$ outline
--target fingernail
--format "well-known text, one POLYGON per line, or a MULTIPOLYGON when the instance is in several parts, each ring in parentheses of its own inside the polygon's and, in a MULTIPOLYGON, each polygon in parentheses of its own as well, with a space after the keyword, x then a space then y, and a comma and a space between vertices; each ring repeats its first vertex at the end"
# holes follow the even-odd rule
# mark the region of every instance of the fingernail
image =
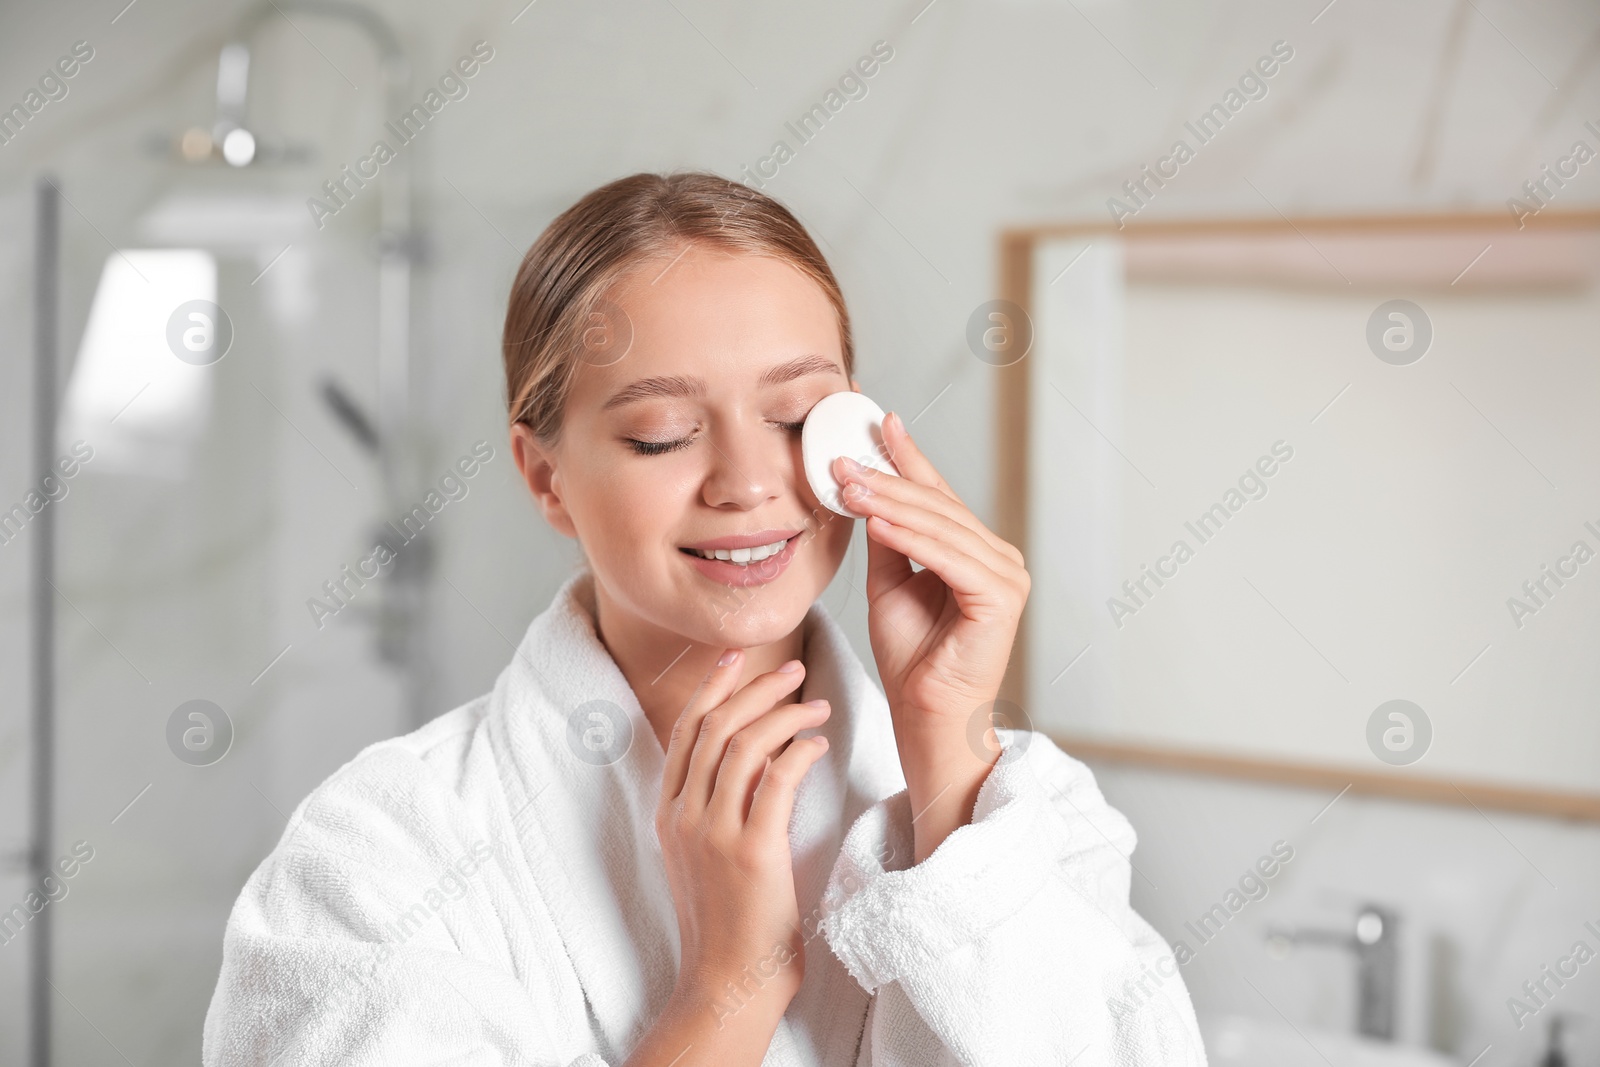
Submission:
POLYGON ((792 673, 800 669, 801 665, 801 661, 797 660, 790 660, 777 669, 781 673, 792 673))
POLYGON ((846 456, 841 456, 840 458, 848 472, 857 474, 862 473, 865 469, 863 465, 850 457, 846 456))
POLYGON ((717 662, 717 666, 722 667, 730 665, 734 662, 738 655, 739 650, 731 648, 724 652, 717 662))
POLYGON ((863 483, 857 482, 851 482, 845 487, 844 492, 845 495, 854 499, 861 499, 869 496, 874 495, 874 491, 863 483))
POLYGON ((805 702, 808 706, 823 707, 827 707, 829 703, 825 698, 815 698, 805 702))
POLYGON ((897 412, 891 411, 886 414, 885 422, 892 420, 897 428, 904 431, 905 427, 897 412))

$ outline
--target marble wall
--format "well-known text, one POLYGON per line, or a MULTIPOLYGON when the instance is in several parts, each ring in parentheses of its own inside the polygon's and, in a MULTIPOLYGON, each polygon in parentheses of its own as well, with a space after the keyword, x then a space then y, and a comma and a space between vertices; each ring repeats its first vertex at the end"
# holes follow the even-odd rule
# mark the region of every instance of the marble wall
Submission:
MULTIPOLYGON (((331 374, 363 405, 375 404, 376 198, 360 197, 320 228, 280 209, 309 200, 337 167, 366 153, 387 119, 370 50, 351 29, 307 14, 269 15, 254 38, 251 124, 300 160, 241 171, 184 168, 148 146, 213 118, 217 54, 247 5, 186 1, 123 9, 46 5, 0 15, 0 71, 41 70, 77 39, 92 41, 97 58, 0 153, 0 501, 27 485, 26 436, 27 189, 45 167, 66 191, 62 349, 72 359, 105 257, 153 243, 151 213, 174 198, 258 197, 255 230, 218 241, 221 301, 237 325, 235 348, 215 369, 216 408, 188 483, 86 472, 60 507, 60 848, 90 841, 95 852, 59 903, 56 1020, 59 1063, 194 1062, 230 905, 302 796, 366 744, 406 729, 408 697, 441 712, 487 689, 523 630, 577 561, 574 546, 545 528, 517 482, 504 445, 498 342, 506 292, 521 253, 555 214, 591 187, 632 171, 704 166, 732 176, 772 155, 787 126, 880 39, 894 51, 867 89, 763 182, 814 230, 852 302, 864 391, 910 417, 935 462, 981 516, 991 514, 992 371, 966 348, 967 317, 994 292, 996 232, 1022 220, 1105 217, 1105 199, 1276 39, 1292 41, 1298 58, 1149 213, 1263 215, 1258 187, 1283 212, 1498 209, 1536 163, 1568 145, 1595 102, 1589 81, 1556 98, 1540 70, 1564 77, 1595 27, 1584 4, 1491 11, 1507 38, 1471 21, 1461 76, 1435 96, 1441 43, 1462 8, 1444 0, 1393 8, 1347 0, 1322 13, 1263 2, 1058 3, 807 5, 427 3, 409 0, 377 5, 399 29, 419 91, 481 40, 495 57, 409 146, 419 232, 413 304, 419 467, 427 479, 481 438, 499 450, 464 499, 439 516, 422 663, 409 675, 377 659, 373 621, 359 600, 319 630, 304 602, 367 548, 383 507, 370 461, 317 396, 331 374), (229 755, 207 768, 174 759, 164 731, 174 708, 198 697, 226 708, 236 731, 229 755)), ((1301 850, 1271 897, 1195 960, 1189 984, 1202 1010, 1264 1012, 1235 975, 1272 976, 1285 1015, 1329 1028, 1348 1025, 1348 973, 1338 958, 1264 962, 1256 928, 1270 916, 1331 923, 1368 893, 1394 900, 1407 918, 1407 959, 1448 958, 1449 1008, 1428 1008, 1430 981, 1409 970, 1405 1034, 1499 1064, 1530 1062, 1527 1036, 1500 1038, 1504 996, 1576 933, 1596 880, 1594 831, 1550 823, 1345 799, 1308 831, 1306 822, 1328 798, 1107 769, 1102 781, 1140 831, 1138 904, 1170 936, 1280 836, 1301 850)), ((27 822, 22 543, 1 550, 0 851, 17 845, 27 822)), ((0 947, 0 1063, 22 1062, 25 938, 0 947)), ((866 656, 864 607, 844 575, 827 597, 866 656)), ((1594 978, 1586 974, 1570 1003, 1594 1014, 1594 978)), ((1579 181, 1563 193, 1563 206, 1595 203, 1598 195, 1579 181)), ((22 897, 26 881, 0 874, 0 906, 22 897)), ((0 82, 0 100, 21 96, 31 74, 0 82)))

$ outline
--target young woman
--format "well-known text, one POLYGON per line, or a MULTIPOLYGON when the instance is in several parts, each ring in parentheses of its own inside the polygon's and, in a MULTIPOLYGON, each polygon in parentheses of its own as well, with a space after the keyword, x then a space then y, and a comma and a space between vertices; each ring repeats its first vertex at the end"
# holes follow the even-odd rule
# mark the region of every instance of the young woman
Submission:
POLYGON ((1104 801, 1087 769, 1036 732, 992 728, 992 710, 1030 584, 1021 554, 974 517, 891 412, 881 432, 899 477, 836 462, 850 509, 867 516, 865 601, 881 693, 818 598, 840 566, 855 523, 822 507, 802 472, 799 428, 818 399, 856 385, 849 314, 831 270, 804 228, 772 198, 710 174, 635 175, 594 190, 553 222, 526 255, 512 290, 503 339, 512 456, 546 522, 581 545, 586 564, 532 623, 491 692, 408 735, 369 746, 300 803, 281 842, 249 880, 227 924, 222 972, 206 1022, 205 1064, 517 1063, 548 1067, 926 1067, 930 1065, 1205 1065, 1191 1005, 1168 946, 1128 905, 1132 828, 1104 801))

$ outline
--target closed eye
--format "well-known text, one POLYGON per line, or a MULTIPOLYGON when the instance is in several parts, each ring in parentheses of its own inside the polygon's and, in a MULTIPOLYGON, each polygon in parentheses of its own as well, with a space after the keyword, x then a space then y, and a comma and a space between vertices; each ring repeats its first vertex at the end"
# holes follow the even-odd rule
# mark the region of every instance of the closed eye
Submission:
MULTIPOLYGON (((624 438, 628 445, 639 455, 660 455, 683 448, 695 439, 691 436, 670 441, 658 442, 624 438)), ((796 422, 780 422, 775 425, 790 433, 800 433, 804 428, 804 420, 796 422)))
POLYGON ((677 450, 692 442, 693 437, 686 437, 677 440, 661 442, 643 441, 630 438, 625 439, 636 453, 642 455, 657 455, 677 450))

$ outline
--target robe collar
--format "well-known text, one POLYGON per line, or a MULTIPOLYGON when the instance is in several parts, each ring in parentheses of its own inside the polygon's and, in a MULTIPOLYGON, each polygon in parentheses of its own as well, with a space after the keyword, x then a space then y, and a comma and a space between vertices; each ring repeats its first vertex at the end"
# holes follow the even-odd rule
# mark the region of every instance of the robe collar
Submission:
MULTIPOLYGON (((665 758, 632 688, 597 635, 594 578, 586 568, 566 579, 546 611, 535 617, 495 685, 489 727, 518 838, 581 984, 610 1059, 625 1057, 664 1008, 674 986, 679 962, 677 920, 654 823, 665 758)), ((771 1063, 849 1063, 869 999, 830 950, 815 924, 829 875, 848 828, 866 807, 905 788, 885 700, 836 621, 819 599, 803 620, 805 679, 795 701, 826 697, 834 710, 826 724, 801 733, 826 735, 830 751, 809 771, 797 790, 790 836, 806 955, 805 981, 773 1039, 771 1063)))

